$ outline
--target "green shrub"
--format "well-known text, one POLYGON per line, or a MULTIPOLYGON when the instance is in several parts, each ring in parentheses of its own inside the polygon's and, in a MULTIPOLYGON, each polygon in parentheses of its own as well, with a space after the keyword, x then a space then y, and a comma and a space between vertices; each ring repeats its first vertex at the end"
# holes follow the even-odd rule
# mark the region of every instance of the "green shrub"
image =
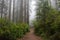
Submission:
POLYGON ((28 33, 29 29, 28 25, 24 23, 25 24, 20 23, 22 24, 16 24, 7 20, 1 19, 0 20, 0 40, 17 40, 15 39, 23 37, 26 33, 27 31, 28 33), (24 25, 24 26, 23 27, 23 25, 24 25), (25 34, 24 35, 24 33, 25 33, 25 34))

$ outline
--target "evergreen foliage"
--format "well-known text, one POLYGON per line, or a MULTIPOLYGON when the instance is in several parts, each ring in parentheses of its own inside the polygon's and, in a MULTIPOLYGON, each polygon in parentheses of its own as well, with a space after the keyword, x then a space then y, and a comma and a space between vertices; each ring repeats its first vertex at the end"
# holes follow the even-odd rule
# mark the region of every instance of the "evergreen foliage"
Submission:
POLYGON ((38 5, 37 10, 37 16, 36 14, 37 18, 36 21, 34 23, 35 30, 35 34, 43 37, 44 40, 60 40, 60 12, 54 9, 48 5, 48 0, 44 1, 43 2, 43 3, 42 2, 41 0, 40 0, 41 2, 42 3, 38 3, 38 4, 42 4, 44 5, 42 6, 43 5, 38 5))
POLYGON ((28 33, 29 29, 28 24, 22 23, 18 24, 20 23, 16 24, 7 20, 1 19, 0 20, 0 40, 17 40, 15 39, 23 37, 26 33, 27 31, 28 33))

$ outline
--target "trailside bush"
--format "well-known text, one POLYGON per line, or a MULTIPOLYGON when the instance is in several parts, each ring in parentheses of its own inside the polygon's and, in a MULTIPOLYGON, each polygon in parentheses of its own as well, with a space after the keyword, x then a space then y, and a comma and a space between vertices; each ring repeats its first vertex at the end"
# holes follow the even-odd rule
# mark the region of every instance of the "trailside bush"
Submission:
POLYGON ((17 40, 15 39, 23 37, 26 33, 27 32, 29 31, 29 29, 28 24, 23 23, 25 24, 16 24, 7 20, 1 19, 0 20, 0 40, 17 40), (23 25, 24 25, 24 26, 23 27, 23 25), (25 33, 25 34, 24 35, 24 33, 25 33), (27 29, 28 29, 28 30, 27 30, 27 29))
POLYGON ((21 34, 20 37, 21 37, 25 34, 27 33, 25 32, 29 32, 29 25, 24 23, 17 23, 18 26, 20 26, 19 31, 24 31, 19 33, 21 34))
POLYGON ((47 18, 46 16, 44 23, 42 19, 39 19, 39 21, 36 21, 34 24, 35 30, 35 34, 39 36, 42 36, 44 40, 60 40, 60 15, 58 11, 54 10, 50 10, 50 14, 48 14, 47 18))
MULTIPOLYGON (((44 40, 60 40, 60 12, 48 6, 48 4, 47 0, 46 1, 46 3, 44 0, 43 5, 43 7, 42 7, 38 5, 37 16, 36 14, 37 18, 36 16, 36 21, 34 23, 35 30, 35 34, 42 37, 43 39, 44 40), (40 8, 40 7, 41 7, 42 8, 40 8), (40 10, 41 9, 41 12, 40 10)), ((43 0, 39 0, 41 1, 43 0)), ((40 4, 40 3, 39 2, 39 4, 40 4)))

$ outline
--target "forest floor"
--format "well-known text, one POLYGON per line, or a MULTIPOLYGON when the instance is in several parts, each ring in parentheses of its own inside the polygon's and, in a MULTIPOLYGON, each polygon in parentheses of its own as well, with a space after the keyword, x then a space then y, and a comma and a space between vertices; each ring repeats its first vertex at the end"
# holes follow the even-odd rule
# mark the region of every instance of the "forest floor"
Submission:
POLYGON ((32 27, 30 30, 30 32, 29 32, 21 39, 18 40, 42 40, 41 37, 36 36, 34 33, 34 29, 32 27))

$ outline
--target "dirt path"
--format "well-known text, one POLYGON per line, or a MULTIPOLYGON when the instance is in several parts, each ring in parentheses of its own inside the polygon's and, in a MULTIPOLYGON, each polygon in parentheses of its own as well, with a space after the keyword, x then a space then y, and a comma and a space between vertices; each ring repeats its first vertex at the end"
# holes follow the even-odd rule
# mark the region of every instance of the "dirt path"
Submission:
POLYGON ((35 34, 34 36, 34 30, 32 29, 30 29, 30 32, 26 34, 23 38, 24 39, 19 39, 22 40, 43 40, 41 38, 36 36, 35 34))

